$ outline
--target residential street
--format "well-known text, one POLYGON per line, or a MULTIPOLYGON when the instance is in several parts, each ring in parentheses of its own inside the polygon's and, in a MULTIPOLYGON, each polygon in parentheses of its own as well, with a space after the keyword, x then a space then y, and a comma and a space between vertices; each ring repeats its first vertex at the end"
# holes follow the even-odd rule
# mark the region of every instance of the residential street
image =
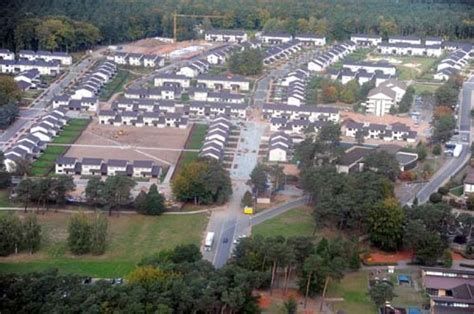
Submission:
MULTIPOLYGON (((457 158, 454 157, 447 161, 433 176, 427 184, 423 186, 417 196, 419 203, 424 203, 428 200, 430 195, 449 180, 453 176, 469 161, 470 155, 471 131, 471 116, 470 112, 473 104, 474 78, 472 75, 464 84, 461 93, 461 99, 459 111, 459 130, 463 147, 461 155, 457 158)), ((409 203, 413 202, 412 198, 409 203)))

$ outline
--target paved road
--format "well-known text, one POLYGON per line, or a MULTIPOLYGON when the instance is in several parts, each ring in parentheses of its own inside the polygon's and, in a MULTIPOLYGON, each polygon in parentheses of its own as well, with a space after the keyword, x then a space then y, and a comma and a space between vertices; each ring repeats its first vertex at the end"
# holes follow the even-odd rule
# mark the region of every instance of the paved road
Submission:
MULTIPOLYGON (((250 173, 257 164, 258 158, 258 153, 261 139, 267 125, 254 122, 245 122, 241 130, 240 138, 239 142, 230 173, 233 184, 233 195, 229 202, 227 210, 214 211, 211 216, 208 226, 207 231, 216 233, 213 249, 209 252, 203 252, 204 258, 212 262, 216 268, 222 267, 230 256, 233 245, 233 240, 242 235, 248 235, 251 230, 253 218, 242 213, 242 208, 240 203, 243 195, 249 188, 246 184, 250 177, 250 173)), ((262 77, 257 83, 254 94, 252 95, 254 108, 261 109, 266 100, 272 78, 282 77, 302 64, 308 62, 313 56, 317 52, 313 50, 300 55, 279 67, 271 70, 262 77)), ((261 216, 260 220, 263 221, 269 217, 273 217, 285 211, 284 205, 280 210, 276 210, 261 216)))
POLYGON ((233 240, 240 235, 249 233, 250 221, 248 216, 243 214, 242 208, 240 203, 244 193, 250 188, 245 184, 250 178, 250 174, 257 163, 260 141, 265 129, 264 125, 252 122, 244 122, 241 130, 240 139, 235 154, 232 168, 230 171, 233 187, 233 194, 226 209, 219 211, 213 211, 208 226, 207 230, 215 232, 216 234, 213 248, 211 252, 203 252, 204 258, 212 262, 215 267, 222 267, 230 256, 233 244, 233 240), (224 244, 224 239, 228 240, 224 244))
MULTIPOLYGON (((461 93, 461 99, 459 111, 459 129, 461 137, 461 143, 463 146, 463 150, 461 154, 458 158, 454 157, 446 162, 435 174, 427 184, 422 187, 417 196, 419 203, 423 203, 428 201, 430 195, 449 180, 453 176, 467 163, 470 157, 470 150, 471 138, 470 134, 471 130, 471 117, 470 112, 473 105, 474 77, 470 77, 469 80, 464 83, 461 93)), ((414 200, 412 199, 410 203, 414 200)))

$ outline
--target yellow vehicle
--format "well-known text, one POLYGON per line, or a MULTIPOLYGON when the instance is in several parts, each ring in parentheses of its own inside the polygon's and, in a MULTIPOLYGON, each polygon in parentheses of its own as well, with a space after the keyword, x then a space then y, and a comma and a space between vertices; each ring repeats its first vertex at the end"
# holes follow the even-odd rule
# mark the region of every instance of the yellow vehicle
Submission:
POLYGON ((254 211, 255 210, 251 207, 246 206, 245 208, 244 206, 244 214, 251 215, 253 215, 254 211))

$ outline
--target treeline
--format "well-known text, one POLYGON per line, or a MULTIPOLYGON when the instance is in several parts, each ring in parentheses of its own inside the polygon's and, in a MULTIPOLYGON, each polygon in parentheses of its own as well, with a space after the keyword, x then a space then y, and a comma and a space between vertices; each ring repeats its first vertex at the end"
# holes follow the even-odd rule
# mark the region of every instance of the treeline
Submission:
POLYGON ((0 129, 4 129, 14 122, 19 113, 18 103, 22 97, 22 93, 21 91, 12 77, 5 75, 0 75, 0 129))
POLYGON ((37 17, 25 18, 19 21, 14 30, 15 50, 28 49, 36 50, 41 49, 51 51, 71 51, 84 50, 94 45, 100 41, 101 37, 99 29, 91 23, 73 20, 63 16, 49 16, 40 18, 37 17))
POLYGON ((459 97, 459 92, 463 83, 463 79, 461 76, 455 75, 437 89, 434 96, 435 100, 435 108, 433 118, 433 123, 434 128, 432 137, 432 141, 436 143, 443 143, 448 141, 453 136, 456 125, 456 118, 454 117, 454 113, 459 97))
POLYGON ((9 313, 20 313, 24 312, 41 313, 59 312, 64 313, 94 312, 111 313, 115 312, 128 313, 143 313, 147 312, 164 314, 179 313, 258 313, 259 309, 256 297, 252 295, 253 290, 262 286, 268 281, 262 272, 248 270, 237 265, 227 265, 220 269, 216 269, 207 261, 203 260, 198 247, 194 245, 183 245, 169 251, 163 251, 155 256, 143 260, 135 270, 127 276, 126 284, 114 285, 104 280, 92 284, 87 278, 71 275, 59 275, 57 271, 52 270, 41 273, 32 273, 21 275, 0 275, 0 286, 2 305, 2 310, 9 313))
POLYGON ((404 248, 414 250, 415 261, 424 265, 436 265, 448 247, 449 239, 449 230, 460 225, 458 220, 451 214, 451 208, 443 203, 417 205, 415 200, 413 207, 402 207, 395 198, 394 183, 400 174, 399 164, 394 155, 387 152, 374 150, 364 158, 361 172, 339 173, 336 166, 343 150, 340 146, 340 131, 337 124, 329 124, 321 129, 316 137, 309 136, 295 147, 295 153, 300 169, 305 169, 301 176, 301 184, 306 193, 310 196, 314 207, 313 215, 316 228, 332 227, 352 235, 356 234, 360 235, 367 234, 372 245, 386 251, 394 251, 404 248))
MULTIPOLYGON (((180 18, 178 22, 178 33, 180 40, 194 37, 193 27, 201 22, 204 27, 229 28, 242 28, 252 30, 287 31, 292 33, 301 32, 315 32, 333 39, 346 39, 350 33, 359 32, 377 33, 384 36, 399 34, 437 35, 452 39, 457 38, 465 39, 473 37, 472 17, 470 17, 470 2, 466 0, 453 1, 373 0, 356 1, 348 0, 328 0, 316 1, 305 0, 296 2, 287 0, 271 1, 238 0, 230 2, 226 0, 200 0, 191 2, 184 0, 145 0, 129 2, 124 0, 84 1, 73 1, 26 0, 22 1, 10 1, 0 8, 0 15, 6 17, 0 21, 0 45, 7 48, 14 49, 23 42, 22 38, 30 36, 34 29, 29 25, 38 18, 40 24, 47 18, 67 17, 76 23, 85 22, 96 26, 100 31, 103 44, 116 43, 154 36, 172 36, 173 12, 188 14, 204 14, 223 15, 223 19, 206 19, 180 18), (16 31, 19 25, 24 25, 20 31, 16 31)), ((79 28, 95 33, 90 26, 75 24, 79 28)), ((70 49, 82 49, 78 46, 70 49)))
POLYGON ((368 94, 371 89, 375 88, 375 81, 370 81, 360 85, 355 79, 343 84, 339 81, 330 80, 321 76, 314 76, 310 81, 307 88, 307 104, 331 103, 340 102, 348 104, 356 104, 354 103, 365 101, 368 94))

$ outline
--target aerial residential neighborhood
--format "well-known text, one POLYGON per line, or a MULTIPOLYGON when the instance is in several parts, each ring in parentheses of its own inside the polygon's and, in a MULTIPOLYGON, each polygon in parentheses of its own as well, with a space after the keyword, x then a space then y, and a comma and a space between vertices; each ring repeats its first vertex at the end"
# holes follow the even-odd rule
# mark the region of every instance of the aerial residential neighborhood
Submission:
POLYGON ((474 162, 472 142, 474 111, 474 31, 472 27, 472 3, 468 0, 366 0, 272 1, 268 2, 156 1, 40 1, 26 0, 4 6, 0 42, 0 313, 184 313, 469 314, 474 313, 474 162))

